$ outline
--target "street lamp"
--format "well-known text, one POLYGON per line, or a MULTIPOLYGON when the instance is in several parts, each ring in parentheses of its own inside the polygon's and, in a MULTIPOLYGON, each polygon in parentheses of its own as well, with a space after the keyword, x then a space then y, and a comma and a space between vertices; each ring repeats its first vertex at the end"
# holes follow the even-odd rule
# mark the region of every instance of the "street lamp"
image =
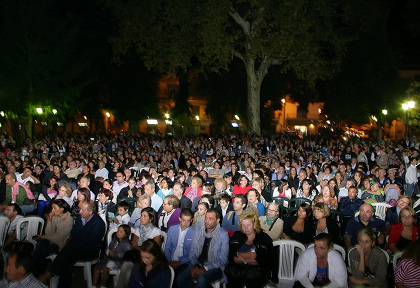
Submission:
POLYGON ((406 112, 406 138, 409 137, 409 109, 413 109, 415 106, 415 102, 413 101, 409 101, 406 103, 404 103, 403 102, 402 107, 406 112))
POLYGON ((36 108, 37 113, 41 115, 43 113, 43 109, 41 108, 36 108))
POLYGON ((284 97, 282 100, 281 98, 281 102, 285 105, 283 105, 283 125, 285 131, 286 129, 286 124, 285 120, 286 116, 286 101, 284 97))
POLYGON ((388 111, 385 109, 382 110, 383 115, 387 115, 388 111))

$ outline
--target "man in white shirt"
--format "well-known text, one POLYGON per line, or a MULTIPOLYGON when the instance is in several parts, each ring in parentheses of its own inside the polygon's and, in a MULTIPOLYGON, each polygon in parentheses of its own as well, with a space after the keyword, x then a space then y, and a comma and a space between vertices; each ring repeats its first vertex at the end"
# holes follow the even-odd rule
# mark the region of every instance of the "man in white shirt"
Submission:
POLYGON ((100 162, 98 164, 99 168, 95 173, 95 181, 99 181, 102 182, 104 180, 108 179, 109 175, 109 171, 105 168, 105 163, 102 161, 98 161, 100 162))
POLYGON ((119 192, 120 194, 121 189, 126 187, 130 184, 126 181, 125 182, 125 177, 124 173, 123 173, 119 171, 119 172, 116 173, 116 176, 117 180, 113 182, 113 190, 114 194, 118 196, 119 192))
POLYGON ((408 168, 405 176, 406 184, 406 195, 407 195, 411 197, 415 191, 416 186, 418 181, 418 171, 417 173, 418 159, 415 157, 411 157, 410 160, 410 164, 408 168))
POLYGON ((155 193, 155 182, 148 180, 144 186, 144 191, 151 199, 151 207, 157 212, 161 206, 162 206, 163 202, 162 198, 155 193))
POLYGON ((80 183, 79 188, 73 191, 71 195, 70 199, 74 201, 76 198, 77 200, 77 195, 78 189, 82 188, 85 188, 89 190, 90 192, 90 197, 93 202, 95 199, 95 194, 89 189, 90 181, 89 177, 85 176, 84 176, 80 179, 80 183))
POLYGON ((39 179, 32 175, 32 172, 30 167, 25 167, 22 174, 20 174, 16 175, 17 181, 25 185, 26 185, 27 182, 31 182, 35 184, 39 184, 40 183, 39 179))
MULTIPOLYGON (((20 207, 15 203, 11 203, 6 206, 6 207, 4 211, 4 215, 10 220, 10 224, 8 228, 7 235, 4 243, 3 248, 7 249, 17 238, 16 239, 17 235, 16 229, 18 220, 25 218, 22 215, 22 211, 20 207)), ((26 239, 27 229, 27 222, 22 225, 21 235, 22 239, 26 239)))

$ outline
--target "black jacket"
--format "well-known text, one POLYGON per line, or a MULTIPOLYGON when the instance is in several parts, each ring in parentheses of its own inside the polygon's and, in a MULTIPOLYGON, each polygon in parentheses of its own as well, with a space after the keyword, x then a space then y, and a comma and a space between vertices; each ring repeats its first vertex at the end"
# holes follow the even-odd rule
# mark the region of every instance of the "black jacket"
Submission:
MULTIPOLYGON (((275 253, 272 242, 272 239, 264 232, 260 232, 256 234, 253 244, 256 248, 257 255, 256 260, 259 264, 259 265, 266 274, 267 278, 272 280, 274 282, 278 281, 278 268, 277 258, 273 257, 275 253)), ((236 231, 230 239, 229 242, 229 262, 234 264, 234 258, 237 254, 238 250, 246 243, 247 239, 246 235, 240 231, 236 231)))

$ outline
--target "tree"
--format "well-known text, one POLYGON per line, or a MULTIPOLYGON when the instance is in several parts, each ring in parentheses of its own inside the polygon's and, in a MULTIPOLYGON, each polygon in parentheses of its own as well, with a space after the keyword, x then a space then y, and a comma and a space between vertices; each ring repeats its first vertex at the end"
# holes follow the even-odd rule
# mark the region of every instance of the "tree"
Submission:
POLYGON ((292 70, 298 78, 307 81, 313 85, 317 79, 326 79, 338 71, 347 44, 355 38, 355 28, 360 26, 374 14, 375 5, 381 5, 383 1, 349 1, 339 0, 331 1, 315 0, 273 1, 243 0, 237 1, 215 0, 203 1, 187 0, 145 1, 128 0, 108 1, 114 7, 116 16, 120 24, 120 35, 112 39, 117 57, 126 53, 132 46, 141 54, 146 67, 165 73, 175 74, 180 69, 185 71, 198 59, 202 70, 216 72, 227 68, 233 57, 240 59, 245 67, 247 78, 247 123, 249 131, 260 134, 260 98, 261 86, 271 66, 280 65, 283 73, 292 70))
MULTIPOLYGON (((88 61, 81 55, 76 55, 74 47, 74 41, 77 34, 77 21, 71 17, 59 13, 59 1, 50 0, 40 1, 20 0, 14 1, 9 0, 1 2, 0 9, 1 13, 0 46, 0 84, 2 109, 8 111, 9 115, 18 115, 17 120, 29 119, 28 126, 28 134, 32 137, 32 117, 35 113, 35 107, 41 107, 50 111, 54 109, 58 110, 58 114, 63 119, 73 116, 78 106, 84 102, 79 99, 80 91, 90 80, 80 80, 80 73, 88 65, 88 61)), ((50 113, 50 117, 55 114, 50 113)))

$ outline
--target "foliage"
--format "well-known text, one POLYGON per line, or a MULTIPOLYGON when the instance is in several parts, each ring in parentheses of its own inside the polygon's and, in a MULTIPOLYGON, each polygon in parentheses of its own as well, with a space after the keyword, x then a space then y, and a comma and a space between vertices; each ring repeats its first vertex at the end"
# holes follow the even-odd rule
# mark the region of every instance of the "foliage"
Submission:
POLYGON ((78 30, 77 21, 70 16, 62 15, 58 13, 59 2, 52 0, 39 1, 21 0, 13 1, 7 0, 1 2, 0 6, 2 26, 0 32, 0 40, 2 44, 0 48, 0 88, 3 92, 0 96, 4 109, 23 117, 34 113, 33 107, 47 107, 57 109, 61 118, 65 118, 74 115, 77 106, 84 102, 79 98, 80 90, 91 80, 79 78, 81 71, 87 67, 88 62, 81 54, 75 55, 74 43, 78 30))
POLYGON ((134 47, 141 56, 147 67, 163 73, 170 73, 174 75, 180 70, 186 71, 194 61, 199 61, 202 70, 217 72, 226 69, 234 56, 241 60, 246 67, 248 90, 248 123, 252 131, 258 133, 260 120, 259 107, 261 85, 271 66, 280 64, 282 72, 293 71, 297 78, 309 82, 313 87, 317 80, 329 78, 338 71, 348 43, 354 40, 360 26, 370 26, 362 21, 373 17, 376 5, 380 6, 384 1, 353 1, 327 1, 319 0, 271 1, 243 0, 237 1, 215 0, 204 1, 186 0, 146 1, 121 0, 108 2, 115 10, 115 15, 120 24, 120 34, 112 39, 117 59, 134 47))

